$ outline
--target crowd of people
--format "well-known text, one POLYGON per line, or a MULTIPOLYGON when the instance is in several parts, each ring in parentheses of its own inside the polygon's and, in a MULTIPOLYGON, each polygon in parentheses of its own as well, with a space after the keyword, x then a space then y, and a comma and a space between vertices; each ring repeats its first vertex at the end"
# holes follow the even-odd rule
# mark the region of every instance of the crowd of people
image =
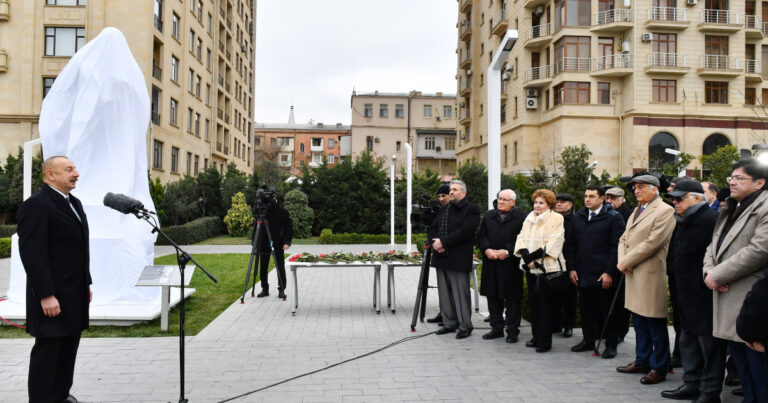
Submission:
POLYGON ((687 177, 674 178, 665 190, 657 175, 636 174, 626 187, 636 196, 637 205, 633 210, 625 203, 623 187, 590 185, 584 190, 582 208, 574 212, 574 196, 540 188, 532 194, 533 210, 527 215, 515 208, 517 194, 511 189, 500 190, 493 208, 482 216, 479 208, 466 200, 466 185, 458 179, 437 189, 443 205, 428 231, 433 255, 432 264, 437 270, 440 313, 427 321, 440 324, 437 334, 453 334, 461 340, 473 332, 468 274, 472 267, 473 247, 479 248, 483 260, 480 293, 487 298, 491 330, 481 337, 486 340, 505 338, 506 343, 518 343, 525 286, 527 293, 533 337, 525 345, 542 354, 552 349, 553 334, 560 333, 563 338, 572 337, 577 305, 581 316, 582 339, 570 348, 572 352, 593 352, 605 359, 617 357, 617 348, 633 324, 636 340, 635 361, 615 368, 621 373, 642 375, 641 384, 663 383, 672 367, 683 367, 682 386, 661 393, 664 398, 702 402, 719 402, 723 384, 742 386, 732 392, 742 395, 744 402, 767 402, 768 360, 765 350, 768 334, 768 192, 764 190, 768 176, 768 168, 751 158, 733 164, 728 190, 687 177), (675 335, 671 344, 668 329, 671 309, 675 335))

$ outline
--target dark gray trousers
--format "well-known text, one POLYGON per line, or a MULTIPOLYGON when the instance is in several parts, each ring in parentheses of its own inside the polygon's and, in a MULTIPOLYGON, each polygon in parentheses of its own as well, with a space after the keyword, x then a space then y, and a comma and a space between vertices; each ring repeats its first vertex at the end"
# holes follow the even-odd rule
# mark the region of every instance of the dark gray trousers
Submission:
POLYGON ((443 317, 443 326, 449 328, 457 328, 461 330, 471 331, 473 327, 471 321, 471 299, 468 272, 447 270, 436 268, 437 278, 439 303, 441 312, 443 317))
POLYGON ((719 393, 722 389, 722 384, 724 379, 726 358, 727 342, 712 336, 698 336, 681 328, 679 347, 684 374, 682 378, 684 382, 698 388, 704 394, 719 393))

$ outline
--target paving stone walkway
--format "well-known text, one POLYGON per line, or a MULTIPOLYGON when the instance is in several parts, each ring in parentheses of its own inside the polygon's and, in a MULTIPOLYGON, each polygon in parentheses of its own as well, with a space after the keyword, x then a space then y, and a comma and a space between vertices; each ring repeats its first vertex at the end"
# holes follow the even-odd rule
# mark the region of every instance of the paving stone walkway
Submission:
MULTIPOLYGON (((488 341, 480 339, 487 326, 480 314, 473 315, 475 330, 467 340, 430 334, 342 365, 251 394, 247 393, 271 384, 351 358, 358 357, 401 339, 437 330, 435 325, 419 324, 415 333, 409 331, 419 269, 401 268, 396 270, 397 312, 374 313, 371 301, 373 270, 366 268, 299 269, 299 308, 295 316, 291 316, 289 302, 276 298, 276 293, 264 299, 246 298, 244 305, 236 301, 199 334, 186 338, 186 397, 193 402, 215 402, 241 396, 233 401, 254 402, 502 401, 507 402, 661 402, 660 391, 680 385, 680 369, 661 385, 641 386, 638 375, 620 375, 613 368, 633 360, 634 344, 631 331, 626 342, 619 345, 619 357, 609 360, 592 357, 590 353, 571 353, 568 348, 579 341, 580 330, 570 340, 554 336, 552 351, 540 355, 523 344, 532 335, 529 325, 522 328, 520 344, 506 344, 503 339, 488 341)), ((178 337, 116 339, 82 339, 72 393, 85 402, 175 401, 179 400, 178 337)), ((26 402, 26 376, 32 339, 0 339, 0 402, 26 402)), ((436 290, 429 290, 427 315, 437 313, 436 290)), ((725 403, 740 401, 727 390, 722 396, 725 403)), ((340 248, 319 245, 310 247, 316 253, 340 248)), ((382 273, 383 302, 386 309, 386 273, 382 273)), ((230 247, 212 247, 208 253, 230 252, 230 247)), ((274 271, 270 273, 270 283, 277 284, 274 271)), ((376 250, 366 244, 357 251, 376 250)), ((207 253, 193 248, 192 253, 207 253)), ((486 311, 484 299, 480 311, 486 311)), ((298 253, 298 245, 290 252, 298 253)))

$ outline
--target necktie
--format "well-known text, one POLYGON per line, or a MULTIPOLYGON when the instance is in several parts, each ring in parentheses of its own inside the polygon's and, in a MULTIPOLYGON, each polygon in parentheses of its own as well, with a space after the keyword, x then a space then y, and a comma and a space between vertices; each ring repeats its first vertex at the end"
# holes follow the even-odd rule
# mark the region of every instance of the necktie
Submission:
POLYGON ((80 217, 72 203, 68 195, 64 197, 66 198, 65 199, 75 215, 77 217, 78 221, 82 221, 80 217))
POLYGON ((594 212, 590 212, 589 219, 590 222, 591 220, 596 214, 595 212, 594 212))
POLYGON ((640 206, 639 213, 642 213, 644 211, 645 207, 646 206, 640 206))

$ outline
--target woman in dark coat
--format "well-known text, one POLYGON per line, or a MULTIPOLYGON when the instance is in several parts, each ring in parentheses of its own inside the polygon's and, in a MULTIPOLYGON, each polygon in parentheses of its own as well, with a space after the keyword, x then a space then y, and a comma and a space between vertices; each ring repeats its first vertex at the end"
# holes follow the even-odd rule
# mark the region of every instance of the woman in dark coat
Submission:
POLYGON ((497 194, 498 208, 488 211, 482 221, 478 239, 478 247, 483 255, 483 266, 480 293, 487 298, 490 316, 491 331, 483 336, 484 339, 492 339, 504 336, 505 321, 502 316, 506 302, 506 315, 507 343, 514 343, 518 341, 519 328, 521 317, 522 285, 523 285, 522 272, 518 268, 520 259, 513 255, 515 243, 526 215, 514 208, 516 196, 512 190, 506 189, 497 194))

